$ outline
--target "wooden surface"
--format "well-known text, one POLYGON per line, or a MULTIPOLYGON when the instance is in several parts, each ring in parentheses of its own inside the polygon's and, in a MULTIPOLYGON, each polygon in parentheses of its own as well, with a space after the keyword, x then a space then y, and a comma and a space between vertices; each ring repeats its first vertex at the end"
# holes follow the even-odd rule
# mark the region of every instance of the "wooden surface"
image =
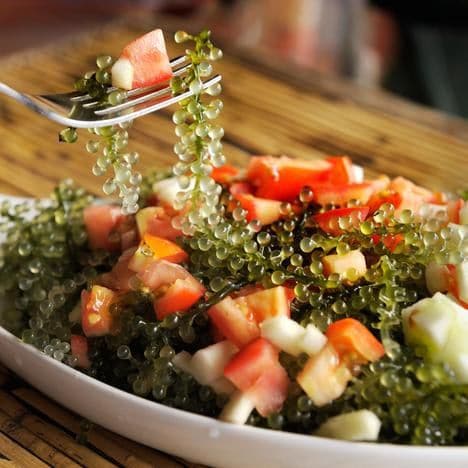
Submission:
MULTIPOLYGON (((375 173, 402 174, 435 189, 455 189, 466 185, 468 146, 468 126, 466 122, 408 104, 380 92, 363 90, 337 80, 303 73, 290 77, 280 63, 258 64, 249 59, 228 55, 218 66, 224 78, 224 108, 222 122, 226 130, 225 152, 232 161, 243 163, 249 154, 269 153, 314 158, 329 154, 346 154, 375 173)), ((89 434, 87 445, 80 445, 75 440, 80 431, 81 418, 58 406, 4 370, 0 368, 0 466, 143 466, 174 467, 189 466, 183 462, 141 446, 95 426, 89 434)), ((89 176, 93 158, 83 150, 88 133, 81 132, 82 144, 71 145, 59 144, 57 138, 59 127, 6 98, 0 98, 0 192, 18 195, 46 196, 60 179, 71 176, 88 189, 98 193, 103 180, 89 176)), ((26 92, 54 92, 67 90, 75 77, 87 70, 96 55, 103 53, 117 54, 122 46, 149 26, 115 26, 50 48, 16 56, 0 63, 0 80, 26 92)), ((131 130, 131 147, 142 154, 142 169, 174 163, 172 148, 175 139, 168 111, 140 119, 131 130)))

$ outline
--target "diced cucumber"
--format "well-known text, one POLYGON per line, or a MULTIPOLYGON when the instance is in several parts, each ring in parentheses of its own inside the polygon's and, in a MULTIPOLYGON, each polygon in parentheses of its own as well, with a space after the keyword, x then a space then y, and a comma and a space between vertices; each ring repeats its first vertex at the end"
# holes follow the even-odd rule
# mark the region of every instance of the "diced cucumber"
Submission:
POLYGON ((184 350, 173 357, 172 363, 183 371, 193 376, 196 381, 203 385, 208 385, 218 394, 222 393, 230 395, 234 392, 235 388, 223 375, 224 367, 236 351, 237 353, 237 348, 228 341, 224 341, 198 351, 193 356, 184 350))
POLYGON ((202 384, 207 385, 223 376, 224 367, 238 350, 230 341, 225 340, 204 348, 196 352, 193 356, 190 364, 193 375, 198 382, 202 384))
POLYGON ((280 349, 293 356, 297 356, 302 352, 301 341, 304 335, 305 331, 303 327, 295 321, 284 316, 277 316, 264 320, 260 325, 261 335, 280 349))
POLYGON ((377 441, 381 425, 381 421, 372 411, 366 410, 359 410, 353 412, 342 414, 329 418, 326 422, 321 425, 314 435, 352 441, 377 441))
POLYGON ((220 420, 236 424, 245 424, 245 423, 253 410, 255 406, 253 402, 241 391, 238 391, 233 394, 228 402, 224 407, 219 417, 220 420))
POLYGON ((191 365, 190 365, 192 357, 189 353, 185 351, 181 351, 172 358, 172 363, 183 371, 191 375, 192 375, 191 365))
POLYGON ((300 341, 299 345, 302 351, 303 352, 309 355, 313 355, 319 352, 323 348, 327 341, 326 337, 318 328, 311 324, 306 326, 305 331, 300 341))
POLYGON ((444 294, 436 293, 433 297, 424 299, 403 310, 402 314, 403 328, 406 340, 409 344, 413 344, 426 346, 431 354, 438 354, 443 350, 449 338, 454 323, 456 319, 456 312, 450 300, 444 294))
POLYGON ((276 316, 272 318, 264 320, 260 325, 261 332, 262 336, 270 341, 276 346, 283 351, 294 356, 304 353, 311 355, 316 354, 326 343, 326 338, 314 325, 310 324, 305 328, 293 320, 285 316, 276 316))
POLYGON ((467 310, 462 307, 453 299, 440 293, 436 293, 433 297, 424 299, 403 310, 402 316, 405 339, 408 344, 416 347, 418 352, 431 361, 445 363, 449 365, 455 373, 458 383, 468 383, 468 339, 468 317, 467 310))

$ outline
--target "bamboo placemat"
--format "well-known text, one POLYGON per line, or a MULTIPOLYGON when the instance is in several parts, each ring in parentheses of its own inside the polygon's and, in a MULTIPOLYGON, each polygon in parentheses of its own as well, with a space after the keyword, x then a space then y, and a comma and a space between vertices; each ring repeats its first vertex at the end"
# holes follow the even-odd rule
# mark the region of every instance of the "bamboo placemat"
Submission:
MULTIPOLYGON (((222 123, 226 129, 225 151, 231 161, 243 164, 250 154, 286 154, 297 157, 314 158, 329 154, 347 154, 374 173, 402 174, 434 189, 462 187, 466 182, 468 143, 468 123, 418 107, 377 91, 360 89, 339 80, 302 72, 291 75, 281 63, 260 63, 228 53, 219 66, 224 82, 222 123)), ((139 445, 94 425, 88 434, 85 446, 76 441, 82 431, 82 419, 54 403, 4 369, 0 367, 0 466, 132 466, 182 467, 190 464, 139 445)), ((57 140, 58 126, 3 97, 0 101, 0 193, 45 197, 60 179, 71 176, 89 190, 99 194, 102 180, 90 176, 92 159, 83 149, 87 132, 82 132, 83 145, 60 145, 57 140)), ((100 53, 117 54, 126 43, 150 27, 118 24, 68 42, 13 57, 0 63, 0 79, 26 92, 56 92, 68 90, 74 78, 83 73, 100 53)), ((142 154, 141 170, 174 163, 172 148, 175 141, 169 110, 138 120, 131 131, 131 147, 142 154)))

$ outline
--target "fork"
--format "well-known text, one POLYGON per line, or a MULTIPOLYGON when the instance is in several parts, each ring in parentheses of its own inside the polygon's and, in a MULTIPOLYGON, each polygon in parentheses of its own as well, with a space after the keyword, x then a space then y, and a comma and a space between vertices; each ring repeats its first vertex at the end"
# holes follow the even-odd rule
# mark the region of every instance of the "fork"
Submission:
MULTIPOLYGON (((0 82, 0 92, 14 99, 47 118, 68 127, 81 128, 95 128, 109 126, 129 121, 169 106, 193 95, 190 90, 173 97, 170 86, 161 87, 157 86, 133 89, 125 93, 127 99, 122 103, 103 107, 101 103, 87 94, 76 92, 46 95, 32 95, 19 92, 4 83, 0 82)), ((186 56, 180 56, 170 61, 174 76, 179 76, 184 74, 191 65, 186 63, 186 56)), ((202 82, 202 88, 206 89, 221 81, 221 75, 216 75, 202 82)), ((108 92, 116 91, 115 87, 109 87, 108 92)))

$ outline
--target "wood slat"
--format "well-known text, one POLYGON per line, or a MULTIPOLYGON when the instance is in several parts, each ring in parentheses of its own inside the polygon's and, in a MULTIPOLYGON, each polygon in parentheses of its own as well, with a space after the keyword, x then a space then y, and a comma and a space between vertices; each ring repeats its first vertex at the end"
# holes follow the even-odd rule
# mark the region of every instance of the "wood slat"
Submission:
MULTIPOLYGON (((0 454, 14 460, 19 466, 31 468, 46 468, 48 465, 44 463, 29 452, 16 444, 4 434, 0 432, 0 454)), ((11 466, 10 464, 5 466, 11 466)))
MULTIPOLYGON (((126 466, 150 466, 155 464, 159 467, 170 468, 181 468, 181 464, 174 462, 167 456, 151 449, 148 449, 142 446, 110 432, 97 426, 93 426, 87 435, 88 443, 97 448, 108 456, 113 458, 117 462, 126 466)), ((78 418, 71 413, 47 399, 38 392, 28 388, 18 388, 13 391, 14 395, 24 402, 33 407, 53 420, 69 431, 76 434, 80 433, 80 422, 78 418)))
POLYGON ((74 461, 27 429, 23 427, 7 415, 7 414, 0 410, 0 432, 2 432, 21 446, 29 451, 44 462, 59 468, 73 468, 81 466, 74 461))
POLYGON ((117 466, 108 461, 87 447, 79 444, 70 436, 54 425, 43 420, 30 412, 25 406, 20 403, 12 396, 0 390, 0 410, 29 431, 49 444, 58 449, 80 465, 97 467, 102 468, 111 468, 117 466))

